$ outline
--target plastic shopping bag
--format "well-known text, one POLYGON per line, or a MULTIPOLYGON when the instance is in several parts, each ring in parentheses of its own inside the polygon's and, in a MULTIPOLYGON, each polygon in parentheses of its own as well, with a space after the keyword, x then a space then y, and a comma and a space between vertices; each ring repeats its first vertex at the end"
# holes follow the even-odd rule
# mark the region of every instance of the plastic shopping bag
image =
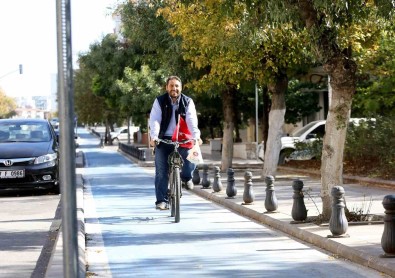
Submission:
POLYGON ((196 143, 188 152, 187 160, 195 164, 201 164, 203 163, 203 159, 201 151, 198 143, 196 143))

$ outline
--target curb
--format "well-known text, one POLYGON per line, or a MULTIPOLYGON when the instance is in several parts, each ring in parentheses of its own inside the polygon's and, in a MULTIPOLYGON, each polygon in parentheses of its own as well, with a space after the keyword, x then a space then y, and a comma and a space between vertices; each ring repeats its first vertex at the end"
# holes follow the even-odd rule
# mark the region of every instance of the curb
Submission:
POLYGON ((85 226, 84 203, 84 182, 83 178, 81 174, 76 174, 76 187, 77 192, 76 195, 77 201, 76 199, 77 205, 77 227, 78 233, 77 237, 78 245, 78 254, 79 274, 80 277, 86 277, 86 268, 85 247, 86 243, 85 232, 85 226))
POLYGON ((338 255, 344 258, 361 265, 366 266, 391 276, 391 277, 395 277, 395 269, 388 265, 377 260, 377 258, 359 250, 355 249, 332 240, 312 233, 299 228, 283 221, 278 220, 238 204, 214 195, 203 190, 193 188, 195 189, 188 190, 199 196, 208 200, 216 203, 226 208, 235 213, 271 227, 303 241, 338 255))
POLYGON ((85 164, 84 161, 84 153, 82 151, 78 151, 76 154, 76 159, 75 157, 76 163, 76 168, 83 168, 85 164))
MULTIPOLYGON (((79 277, 85 277, 86 275, 85 245, 85 227, 84 204, 84 198, 83 179, 81 174, 76 174, 76 183, 77 221, 77 240, 79 273, 79 277)), ((63 277, 63 246, 62 229, 62 225, 61 218, 59 218, 58 223, 58 228, 56 231, 57 234, 53 248, 52 247, 51 257, 46 267, 45 276, 41 276, 39 277, 54 278, 63 277)))

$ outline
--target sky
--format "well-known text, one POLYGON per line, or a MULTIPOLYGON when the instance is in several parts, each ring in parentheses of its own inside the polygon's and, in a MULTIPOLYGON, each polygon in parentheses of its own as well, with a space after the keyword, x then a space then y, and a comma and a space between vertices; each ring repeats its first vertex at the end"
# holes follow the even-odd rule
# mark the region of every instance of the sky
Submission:
MULTIPOLYGON (((51 77, 57 74, 56 9, 56 0, 0 0, 0 88, 10 97, 48 96, 54 90, 51 77), (23 66, 23 73, 19 74, 19 64, 23 66)), ((71 0, 72 48, 73 60, 76 61, 78 54, 88 52, 91 44, 98 42, 107 34, 113 32, 115 25, 110 15, 113 8, 119 0, 71 0)))

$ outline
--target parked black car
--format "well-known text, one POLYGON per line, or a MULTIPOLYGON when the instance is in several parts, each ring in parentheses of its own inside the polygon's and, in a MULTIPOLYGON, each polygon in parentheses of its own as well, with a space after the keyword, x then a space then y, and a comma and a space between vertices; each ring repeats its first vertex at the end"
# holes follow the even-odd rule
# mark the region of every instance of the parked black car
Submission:
POLYGON ((51 189, 55 194, 60 194, 59 180, 58 176, 59 170, 58 141, 54 130, 49 121, 42 119, 0 119, 0 189, 51 189))

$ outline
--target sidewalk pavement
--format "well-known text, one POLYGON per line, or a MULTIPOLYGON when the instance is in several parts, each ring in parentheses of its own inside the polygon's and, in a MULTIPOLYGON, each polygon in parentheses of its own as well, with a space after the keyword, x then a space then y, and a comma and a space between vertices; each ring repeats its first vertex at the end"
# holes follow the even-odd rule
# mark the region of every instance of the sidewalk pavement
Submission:
MULTIPOLYGON (((235 186, 238 194, 233 198, 229 198, 226 193, 227 181, 227 173, 221 173, 220 184, 223 190, 214 193, 213 188, 203 188, 199 183, 190 191, 197 195, 223 206, 236 213, 252 220, 269 226, 279 231, 323 249, 331 253, 336 257, 341 257, 362 265, 369 267, 395 278, 395 258, 383 257, 384 252, 381 246, 381 239, 384 228, 384 223, 382 219, 384 215, 384 210, 382 203, 384 196, 395 193, 395 181, 388 181, 344 176, 345 199, 349 210, 353 212, 373 215, 380 221, 364 222, 350 222, 345 236, 337 238, 332 237, 328 224, 317 225, 310 221, 298 222, 292 220, 293 195, 292 182, 296 179, 302 180, 304 184, 304 202, 308 212, 308 219, 312 219, 320 213, 322 205, 319 195, 320 189, 319 173, 305 170, 302 171, 285 167, 279 167, 274 183, 274 191, 278 204, 277 211, 269 213, 265 207, 266 185, 261 176, 263 162, 252 159, 247 160, 234 158, 232 164, 235 174, 235 186), (254 200, 249 204, 244 204, 244 191, 245 183, 244 174, 249 170, 252 174, 252 189, 251 194, 254 200)), ((59 233, 57 247, 49 266, 46 277, 62 277, 62 250, 61 233, 59 233)), ((221 157, 217 155, 211 155, 204 146, 202 150, 205 164, 209 165, 208 177, 212 182, 214 177, 213 166, 220 166, 221 157)), ((78 214, 79 230, 79 242, 84 242, 84 231, 83 206, 78 214)), ((121 153, 143 167, 153 167, 153 161, 138 161, 129 155, 121 153)), ((79 246, 79 260, 82 267, 86 265, 84 249, 79 246)), ((202 170, 198 171, 202 179, 202 170)), ((113 145, 108 148, 118 149, 113 145)), ((81 190, 83 185, 78 185, 81 190)))

